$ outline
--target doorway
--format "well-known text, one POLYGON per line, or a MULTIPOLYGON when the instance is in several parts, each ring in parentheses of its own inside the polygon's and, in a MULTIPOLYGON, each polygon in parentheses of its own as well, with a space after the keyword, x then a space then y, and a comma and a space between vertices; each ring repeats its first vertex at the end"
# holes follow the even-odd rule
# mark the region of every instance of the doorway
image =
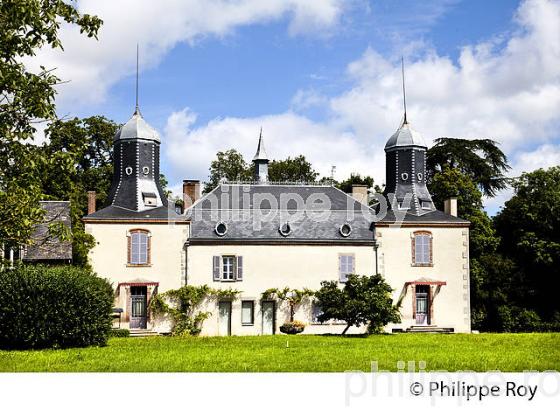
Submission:
POLYGON ((416 325, 430 325, 431 320, 430 315, 430 289, 429 285, 416 285, 416 299, 415 303, 416 315, 416 325))
POLYGON ((276 307, 274 301, 262 301, 262 335, 275 335, 275 315, 276 307))
POLYGON ((147 329, 147 286, 131 286, 130 290, 131 298, 131 303, 130 326, 131 329, 147 329))
POLYGON ((232 301, 220 301, 218 307, 219 311, 218 326, 218 332, 220 336, 231 336, 231 323, 232 305, 232 301))

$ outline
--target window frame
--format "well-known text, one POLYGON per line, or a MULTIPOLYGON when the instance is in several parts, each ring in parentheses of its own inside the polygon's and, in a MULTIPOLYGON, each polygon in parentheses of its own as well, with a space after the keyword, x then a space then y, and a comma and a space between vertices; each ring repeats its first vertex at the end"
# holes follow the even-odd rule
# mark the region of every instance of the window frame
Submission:
POLYGON ((433 234, 429 231, 414 231, 411 236, 411 246, 412 266, 417 267, 433 267, 433 234), (428 260, 427 262, 423 261, 417 261, 416 254, 416 242, 418 237, 424 237, 428 238, 427 243, 428 248, 427 252, 428 260))
POLYGON ((147 267, 151 266, 151 231, 144 229, 133 229, 128 231, 127 236, 127 250, 128 248, 127 257, 127 267, 147 267), (133 249, 133 234, 142 234, 146 235, 146 262, 139 263, 135 263, 132 261, 133 249))
POLYGON ((241 303, 241 325, 244 326, 254 326, 255 324, 255 301, 253 300, 242 300, 241 303), (250 314, 251 312, 251 317, 250 322, 244 322, 243 310, 244 304, 249 304, 251 305, 251 309, 250 314))
MULTIPOLYGON (((345 283, 348 279, 348 275, 357 273, 356 272, 356 262, 355 253, 339 253, 338 256, 338 270, 339 282, 341 283, 345 283), (342 272, 342 258, 345 257, 352 257, 352 266, 353 268, 351 273, 346 272, 342 272), (341 274, 343 273, 346 275, 345 276, 344 280, 341 280, 341 274)), ((348 262, 346 262, 346 266, 348 266, 348 262)))
POLYGON ((237 256, 235 255, 221 255, 220 274, 220 281, 225 282, 232 282, 236 281, 237 275, 237 256), (231 258, 232 262, 231 267, 231 278, 226 278, 225 275, 225 260, 231 258))

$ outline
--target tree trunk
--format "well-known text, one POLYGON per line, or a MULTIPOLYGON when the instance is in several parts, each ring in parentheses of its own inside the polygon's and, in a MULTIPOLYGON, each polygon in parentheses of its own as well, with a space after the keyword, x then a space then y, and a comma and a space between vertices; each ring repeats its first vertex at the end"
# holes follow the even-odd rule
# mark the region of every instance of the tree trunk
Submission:
POLYGON ((342 335, 345 335, 348 330, 351 326, 349 323, 344 330, 343 329, 342 335))

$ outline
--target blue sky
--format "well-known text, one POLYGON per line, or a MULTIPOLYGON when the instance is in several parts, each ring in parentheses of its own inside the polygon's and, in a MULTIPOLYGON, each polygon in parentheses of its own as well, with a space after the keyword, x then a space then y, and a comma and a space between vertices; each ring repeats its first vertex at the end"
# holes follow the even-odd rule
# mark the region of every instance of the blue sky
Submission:
MULTIPOLYGON (((409 118, 429 143, 439 136, 486 137, 499 141, 511 160, 512 174, 560 163, 560 141, 556 130, 560 122, 560 45, 560 4, 558 0, 509 1, 455 0, 416 1, 412 0, 274 0, 206 1, 80 0, 80 10, 99 15, 105 22, 98 42, 78 37, 73 29, 64 27, 65 54, 45 49, 36 60, 58 69, 58 75, 70 82, 60 88, 58 103, 59 114, 69 116, 104 115, 118 122, 126 122, 134 109, 135 49, 137 40, 141 47, 140 104, 145 118, 162 133, 162 167, 175 190, 184 178, 207 178, 209 164, 218 150, 237 148, 249 159, 255 147, 259 127, 263 125, 268 154, 275 159, 304 153, 322 174, 327 174, 331 165, 336 165, 339 180, 354 172, 372 175, 377 182, 384 182, 384 143, 402 119, 399 67, 401 54, 406 60, 409 118)), ((506 192, 487 203, 489 211, 494 214, 511 192, 506 192)))

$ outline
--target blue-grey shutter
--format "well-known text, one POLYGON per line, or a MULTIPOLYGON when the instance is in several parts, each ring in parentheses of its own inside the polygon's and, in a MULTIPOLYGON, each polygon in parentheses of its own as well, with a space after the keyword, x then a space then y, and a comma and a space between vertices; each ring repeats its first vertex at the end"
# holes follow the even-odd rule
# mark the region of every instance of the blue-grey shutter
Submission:
POLYGON ((221 260, 220 256, 213 256, 213 280, 216 281, 220 281, 220 270, 221 260))
POLYGON ((243 256, 237 256, 237 280, 239 281, 243 280, 243 256))
POLYGON ((349 256, 348 257, 347 261, 348 265, 348 274, 355 274, 355 256, 353 255, 349 256))
POLYGON ((339 255, 339 281, 343 283, 344 282, 346 282, 346 271, 344 261, 345 255, 339 255))

